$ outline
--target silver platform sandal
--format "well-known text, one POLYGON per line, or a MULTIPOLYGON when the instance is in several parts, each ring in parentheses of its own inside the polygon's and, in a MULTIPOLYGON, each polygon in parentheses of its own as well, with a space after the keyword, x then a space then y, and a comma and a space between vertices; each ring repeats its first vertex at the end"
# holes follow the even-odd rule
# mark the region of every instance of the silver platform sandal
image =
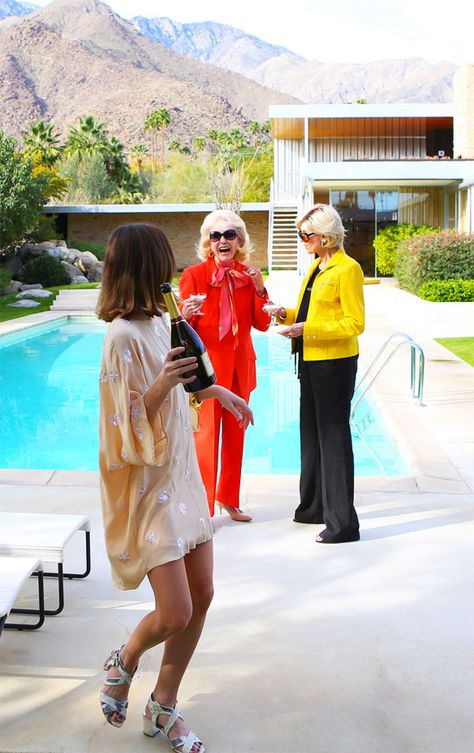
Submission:
MULTIPOLYGON (((108 723, 116 727, 121 727, 126 720, 128 704, 128 700, 122 701, 114 698, 101 690, 100 697, 101 709, 108 723), (112 718, 112 714, 118 714, 123 718, 121 722, 112 718)), ((106 678, 104 684, 110 686, 128 685, 130 687, 134 675, 136 670, 130 674, 125 668, 120 657, 120 653, 125 644, 119 648, 114 650, 105 661, 104 666, 104 670, 109 670, 113 667, 117 668, 120 676, 113 678, 106 678)))
POLYGON ((184 736, 171 739, 169 735, 170 730, 178 719, 184 719, 175 707, 173 708, 161 705, 159 702, 150 697, 147 704, 147 708, 151 713, 151 719, 143 715, 143 733, 149 736, 154 736, 159 732, 165 735, 168 739, 172 749, 177 753, 190 753, 196 743, 200 746, 196 753, 205 753, 205 747, 201 740, 190 730, 185 738, 184 736), (164 726, 157 723, 158 716, 162 714, 167 714, 168 718, 164 726))

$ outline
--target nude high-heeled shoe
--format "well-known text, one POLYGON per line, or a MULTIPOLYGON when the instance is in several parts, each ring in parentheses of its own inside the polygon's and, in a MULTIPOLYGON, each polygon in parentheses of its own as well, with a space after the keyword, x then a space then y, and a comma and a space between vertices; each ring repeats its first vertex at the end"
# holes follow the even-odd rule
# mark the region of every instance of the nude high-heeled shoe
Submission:
POLYGON ((224 509, 228 513, 232 520, 240 522, 248 522, 252 520, 252 516, 245 512, 239 508, 234 507, 220 503, 221 502, 216 502, 216 503, 220 510, 221 514, 224 509))

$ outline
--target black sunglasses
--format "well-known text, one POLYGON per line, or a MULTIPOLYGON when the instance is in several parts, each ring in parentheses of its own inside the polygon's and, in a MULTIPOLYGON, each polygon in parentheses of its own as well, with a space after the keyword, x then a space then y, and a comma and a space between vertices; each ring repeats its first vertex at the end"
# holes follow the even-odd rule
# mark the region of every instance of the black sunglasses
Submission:
POLYGON ((318 234, 314 233, 307 233, 303 231, 299 230, 298 231, 298 235, 300 239, 304 242, 306 242, 312 237, 318 234))
POLYGON ((212 231, 209 236, 211 241, 216 242, 220 241, 221 237, 223 237, 227 240, 233 240, 237 237, 237 233, 235 229, 229 229, 221 233, 221 232, 217 231, 212 231))

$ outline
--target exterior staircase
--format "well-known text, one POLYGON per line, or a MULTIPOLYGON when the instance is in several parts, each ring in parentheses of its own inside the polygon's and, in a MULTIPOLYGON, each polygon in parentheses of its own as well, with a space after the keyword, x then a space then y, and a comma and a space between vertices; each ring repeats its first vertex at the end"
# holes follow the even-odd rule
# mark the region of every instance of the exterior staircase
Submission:
POLYGON ((64 289, 59 292, 52 305, 50 311, 83 312, 93 314, 97 304, 100 288, 86 288, 84 289, 64 289))
POLYGON ((297 270, 297 253, 298 241, 297 230, 295 226, 295 221, 297 214, 297 206, 274 206, 271 214, 270 241, 269 255, 270 265, 269 272, 276 270, 297 270))

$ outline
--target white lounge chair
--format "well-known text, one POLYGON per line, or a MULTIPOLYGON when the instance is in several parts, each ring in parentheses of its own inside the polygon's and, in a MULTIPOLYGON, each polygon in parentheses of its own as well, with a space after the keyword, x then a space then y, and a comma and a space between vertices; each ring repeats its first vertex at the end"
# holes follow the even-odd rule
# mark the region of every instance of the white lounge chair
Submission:
POLYGON ((0 557, 12 556, 17 557, 36 557, 47 563, 53 563, 57 565, 57 572, 44 572, 44 577, 56 577, 58 581, 58 607, 54 609, 45 609, 45 615, 59 614, 64 606, 64 578, 85 578, 89 574, 91 565, 90 552, 90 523, 87 516, 68 514, 36 513, 20 513, 0 512, 0 557), (80 530, 85 532, 85 551, 86 567, 83 573, 66 573, 63 568, 64 556, 64 548, 73 535, 80 530))
POLYGON ((42 564, 40 558, 30 557, 0 557, 0 635, 3 628, 15 628, 21 630, 31 630, 39 628, 43 624, 45 616, 44 609, 44 596, 42 564), (13 606, 24 584, 34 572, 38 577, 38 609, 14 609, 13 606), (6 622, 9 613, 35 614, 39 617, 35 624, 6 622))

